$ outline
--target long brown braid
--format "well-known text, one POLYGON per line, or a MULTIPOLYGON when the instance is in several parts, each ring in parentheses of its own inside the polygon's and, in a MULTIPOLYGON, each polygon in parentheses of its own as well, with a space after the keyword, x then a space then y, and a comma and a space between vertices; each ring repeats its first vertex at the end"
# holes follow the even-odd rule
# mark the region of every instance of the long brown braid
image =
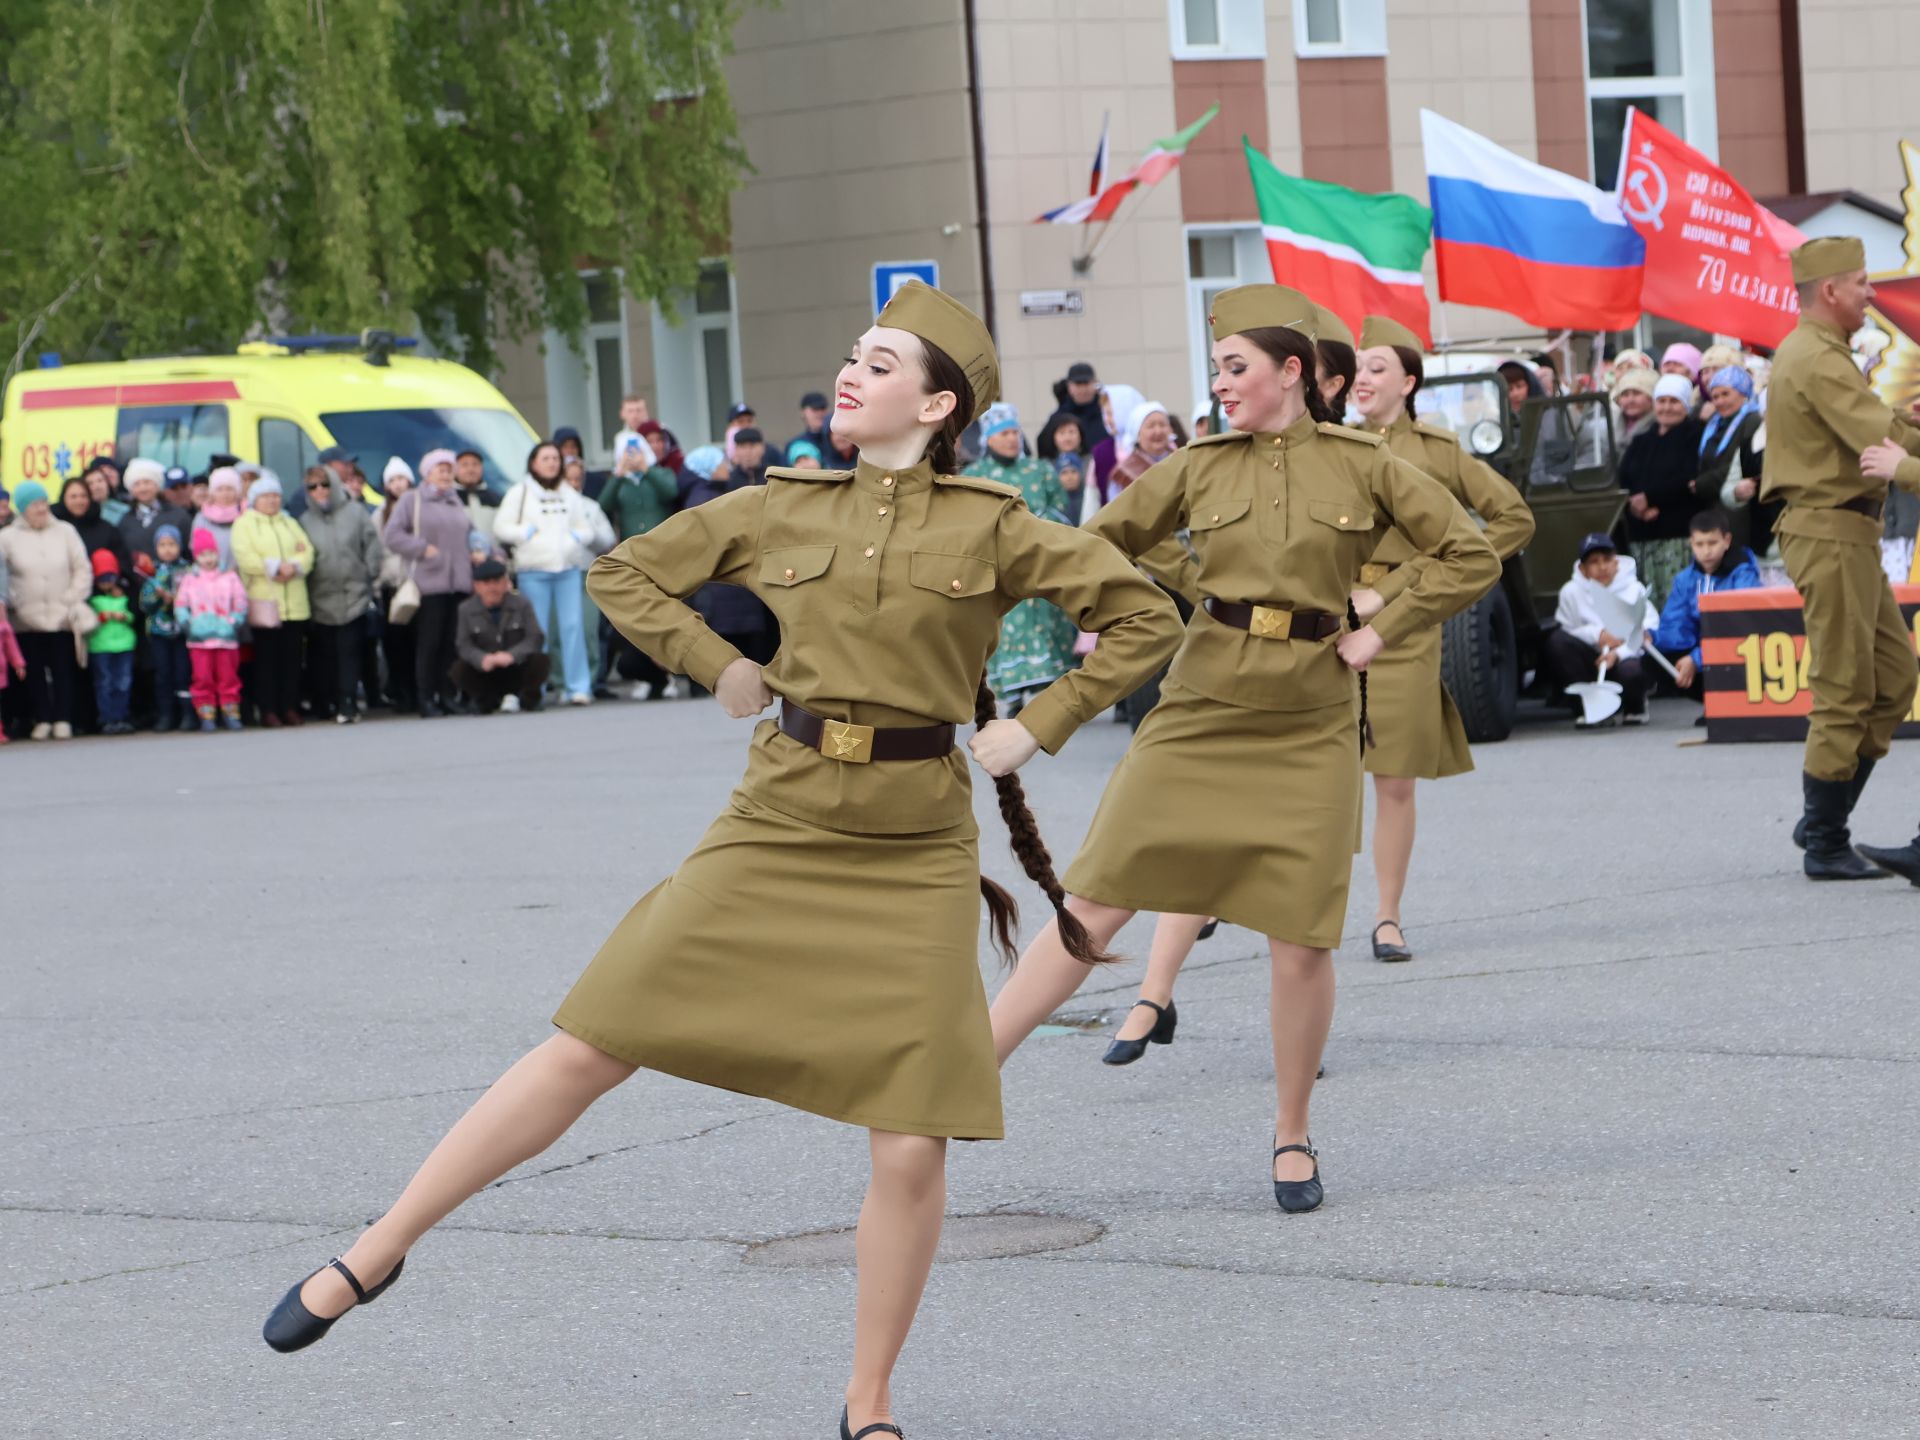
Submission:
MULTIPOLYGON (((1118 958, 1098 947, 1080 919, 1066 908, 1067 896, 1054 871, 1052 857, 1040 835, 1017 774, 1010 774, 994 778, 1000 812, 1009 832, 1010 847, 1029 878, 1042 889, 1053 906, 1061 940, 1072 957, 1086 964, 1110 963, 1118 958)), ((1018 905, 1003 888, 983 874, 980 888, 988 906, 995 945, 1008 965, 1016 961, 1015 940, 1018 922, 1018 905)), ((997 717, 997 703, 983 673, 976 695, 975 724, 981 728, 997 717)))

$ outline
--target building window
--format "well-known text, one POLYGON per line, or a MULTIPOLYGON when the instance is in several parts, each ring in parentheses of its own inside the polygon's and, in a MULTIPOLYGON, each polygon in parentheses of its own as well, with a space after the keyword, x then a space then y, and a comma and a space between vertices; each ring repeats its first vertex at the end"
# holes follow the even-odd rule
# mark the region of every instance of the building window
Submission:
POLYGON ((1293 7, 1296 55, 1303 58, 1354 56, 1383 56, 1387 53, 1385 0, 1295 0, 1293 7))
POLYGON ((1174 60, 1229 60, 1265 58, 1266 48, 1264 8, 1260 0, 1170 0, 1168 9, 1174 60))
POLYGON ((675 430, 684 450, 723 436, 729 408, 743 398, 734 278, 725 260, 704 261, 696 287, 668 311, 654 307, 652 331, 657 393, 653 410, 662 423, 675 430))
POLYGON ((1594 182, 1608 188, 1614 184, 1619 170, 1621 141, 1630 108, 1637 108, 1711 158, 1717 158, 1717 118, 1710 0, 1585 0, 1587 59, 1594 182))
POLYGON ((624 294, 620 271, 607 271, 582 274, 587 321, 578 350, 555 330, 545 334, 545 361, 550 432, 565 425, 580 431, 588 468, 607 468, 611 463, 612 438, 620 427, 620 401, 629 384, 630 368, 624 294))
POLYGON ((1212 329, 1209 320, 1215 298, 1222 292, 1241 284, 1270 282, 1273 278, 1260 226, 1230 226, 1188 227, 1187 245, 1190 345, 1191 401, 1182 422, 1210 402, 1212 329))

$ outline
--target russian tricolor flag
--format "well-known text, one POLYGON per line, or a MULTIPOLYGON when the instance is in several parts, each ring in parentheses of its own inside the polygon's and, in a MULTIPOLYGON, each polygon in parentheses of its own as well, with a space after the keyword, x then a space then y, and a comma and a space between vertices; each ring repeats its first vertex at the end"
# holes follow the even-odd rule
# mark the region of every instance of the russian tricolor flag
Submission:
POLYGON ((1543 327, 1599 331, 1631 328, 1639 319, 1645 245, 1626 220, 1614 196, 1568 174, 1528 161, 1425 108, 1421 113, 1440 298, 1504 311, 1543 327))

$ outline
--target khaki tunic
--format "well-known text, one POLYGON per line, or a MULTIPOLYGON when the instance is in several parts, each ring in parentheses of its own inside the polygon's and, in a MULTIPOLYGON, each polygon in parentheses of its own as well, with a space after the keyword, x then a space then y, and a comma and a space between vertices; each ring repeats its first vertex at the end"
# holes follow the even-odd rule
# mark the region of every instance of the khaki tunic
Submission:
MULTIPOLYGON (((1425 628, 1382 653, 1369 668, 1371 725, 1376 741, 1364 757, 1367 773, 1399 778, 1436 779, 1471 771, 1473 764, 1463 721, 1441 678, 1442 631, 1438 625, 1425 628)), ((1482 520, 1484 537, 1503 563, 1529 543, 1535 528, 1534 516, 1518 490, 1483 461, 1465 451, 1451 430, 1420 423, 1405 414, 1381 432, 1390 451, 1445 486, 1459 503, 1482 520)), ((1390 601, 1411 583, 1419 568, 1432 563, 1397 525, 1384 539, 1361 574, 1361 581, 1390 601)))
POLYGON ((1784 561, 1804 603, 1813 702, 1804 761, 1806 772, 1823 781, 1850 779, 1860 759, 1886 756, 1895 730, 1911 708, 1920 674, 1912 642, 1880 562, 1881 520, 1837 506, 1860 498, 1885 503, 1889 486, 1861 474, 1858 456, 1867 448, 1891 437, 1910 453, 1897 469, 1895 484, 1920 493, 1920 431, 1874 395, 1851 355, 1847 337, 1837 329, 1804 316, 1778 349, 1770 379, 1761 499, 1786 502, 1776 528, 1784 561))
MULTIPOLYGON (((554 1016, 558 1026, 624 1061, 865 1126, 940 1136, 998 1138, 1002 1132, 998 1079, 978 964, 979 870, 967 761, 958 748, 938 760, 853 763, 831 759, 784 736, 771 718, 755 728, 744 781, 693 854, 622 920, 554 1016)), ((1102 638, 1095 655, 1037 695, 1019 717, 1049 752, 1156 669, 1179 641, 1173 604, 1102 541, 1030 514, 1012 488, 984 479, 934 476, 926 464, 888 472, 862 463, 853 471, 770 470, 769 481, 680 514, 595 561, 587 587, 614 625, 660 664, 711 687, 739 654, 680 599, 710 580, 745 586, 778 616, 783 646, 763 674, 772 692, 829 718, 887 727, 967 722, 1003 614, 1022 599, 1045 597, 1102 638)))
MULTIPOLYGON (((1162 693, 1107 788, 1085 845, 1064 879, 1070 893, 1118 907, 1216 916, 1280 939, 1324 949, 1340 939, 1361 803, 1356 679, 1328 641, 1268 639, 1219 623, 1202 608, 1195 611, 1162 693)), ((1229 432, 1204 438, 1152 468, 1087 524, 1134 558, 1185 526, 1191 533, 1202 597, 1343 615, 1363 565, 1396 524, 1433 563, 1417 567, 1372 624, 1394 646, 1469 604, 1498 578, 1499 562, 1477 527, 1443 486, 1394 456, 1378 437, 1304 418, 1280 433, 1229 432)))

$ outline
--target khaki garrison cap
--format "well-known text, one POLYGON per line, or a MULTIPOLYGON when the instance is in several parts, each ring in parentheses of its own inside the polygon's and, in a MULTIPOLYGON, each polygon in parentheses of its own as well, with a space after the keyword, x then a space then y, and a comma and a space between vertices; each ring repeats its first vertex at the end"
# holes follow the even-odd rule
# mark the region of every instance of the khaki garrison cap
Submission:
POLYGON ((976 416, 999 397, 999 365, 992 339, 982 319, 948 294, 913 279, 897 290, 876 319, 876 325, 905 330, 945 353, 963 370, 972 391, 976 416))
POLYGON ((1209 318, 1212 337, 1218 340, 1230 335, 1256 329, 1276 327, 1293 329, 1303 334, 1311 341, 1317 339, 1318 308, 1299 291, 1275 284, 1253 284, 1228 289, 1216 296, 1209 318))
POLYGON ((1407 348, 1418 354, 1424 351, 1424 344, 1417 335, 1404 325, 1385 316, 1369 315, 1363 321, 1361 336, 1361 349, 1383 346, 1397 346, 1407 348))
POLYGON ((1354 334, 1339 317, 1324 307, 1316 305, 1316 332, 1318 340, 1342 344, 1354 349, 1354 334))
POLYGON ((1864 270, 1866 266, 1864 243, 1860 238, 1835 236, 1813 239, 1794 250, 1791 255, 1793 281, 1798 286, 1824 279, 1864 270))

